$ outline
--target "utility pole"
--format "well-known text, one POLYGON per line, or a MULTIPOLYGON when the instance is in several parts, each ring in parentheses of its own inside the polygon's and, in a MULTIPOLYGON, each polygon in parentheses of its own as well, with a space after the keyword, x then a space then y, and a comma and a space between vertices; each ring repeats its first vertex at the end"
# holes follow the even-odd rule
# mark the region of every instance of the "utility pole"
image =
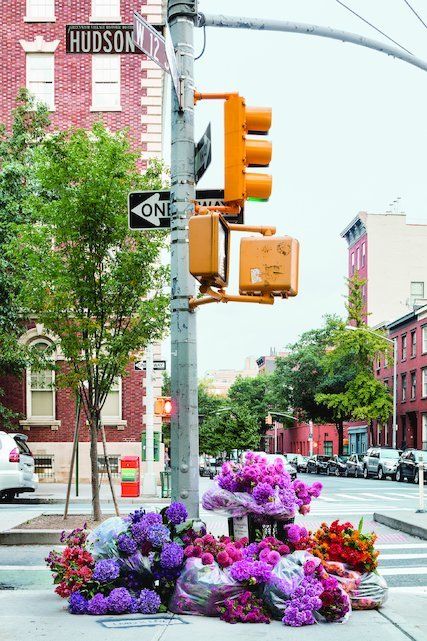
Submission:
POLYGON ((146 466, 146 470, 143 476, 142 491, 142 496, 155 496, 157 492, 156 483, 154 472, 154 404, 153 381, 153 347, 150 343, 146 349, 145 355, 146 365, 146 369, 145 386, 146 390, 145 397, 145 421, 146 447, 145 452, 146 466))
POLYGON ((193 35, 197 9, 197 0, 168 0, 168 21, 176 54, 180 79, 181 109, 176 94, 172 89, 171 134, 171 367, 171 391, 173 406, 171 425, 172 499, 184 502, 191 518, 197 518, 199 514, 199 480, 198 457, 199 453, 197 383, 196 314, 190 310, 189 302, 195 291, 194 282, 189 272, 188 220, 194 212, 195 184, 194 159, 194 58, 193 35))

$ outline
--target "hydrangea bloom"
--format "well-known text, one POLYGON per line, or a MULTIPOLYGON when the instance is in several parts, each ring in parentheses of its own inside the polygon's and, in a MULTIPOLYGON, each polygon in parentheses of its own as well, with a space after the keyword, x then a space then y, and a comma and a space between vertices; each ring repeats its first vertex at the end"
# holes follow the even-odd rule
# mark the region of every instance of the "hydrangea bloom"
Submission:
POLYGON ((104 559, 97 562, 94 569, 93 574, 93 579, 102 583, 106 583, 112 581, 118 577, 120 573, 120 568, 118 563, 113 559, 104 559))
POLYGON ((86 614, 88 602, 79 591, 75 591, 69 598, 69 610, 71 614, 86 614))
POLYGON ((169 543, 164 546, 160 555, 160 564, 163 568, 168 569, 179 567, 182 563, 184 558, 184 552, 182 548, 178 544, 174 543, 169 543))
POLYGON ((153 614, 157 613, 159 609, 161 604, 161 600, 158 594, 154 590, 142 589, 140 593, 137 603, 138 612, 145 614, 153 614))
POLYGON ((108 613, 108 599, 102 594, 98 593, 93 596, 89 601, 87 605, 87 613, 93 615, 102 615, 108 613))
POLYGON ((147 529, 147 538, 150 543, 155 547, 161 548, 162 546, 170 541, 170 536, 169 529, 165 526, 161 524, 154 524, 147 529))
POLYGON ((148 532, 149 528, 155 525, 162 525, 162 519, 161 515, 157 513, 152 512, 145 514, 136 522, 131 526, 131 532, 133 537, 138 544, 141 544, 147 541, 148 532))
POLYGON ((274 488, 270 484, 266 483, 260 483, 254 488, 253 492, 253 496, 255 500, 258 504, 262 504, 269 501, 273 499, 274 495, 274 488))
POLYGON ((178 502, 172 502, 165 512, 167 518, 172 524, 177 525, 183 522, 187 519, 188 515, 187 509, 182 503, 178 502))
POLYGON ((108 610, 113 613, 120 614, 130 611, 133 607, 134 600, 126 588, 114 588, 108 597, 108 610))
POLYGON ((130 555, 134 554, 137 550, 137 545, 135 541, 129 536, 125 534, 120 534, 117 540, 117 544, 118 548, 122 553, 130 555))

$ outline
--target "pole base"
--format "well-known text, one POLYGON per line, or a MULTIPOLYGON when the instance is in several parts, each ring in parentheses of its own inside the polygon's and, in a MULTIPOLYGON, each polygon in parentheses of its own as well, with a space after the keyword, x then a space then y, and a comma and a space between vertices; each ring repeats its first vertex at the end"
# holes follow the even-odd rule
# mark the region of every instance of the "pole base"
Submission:
POLYGON ((141 496, 152 497, 157 495, 157 489, 156 478, 154 473, 144 473, 142 481, 142 489, 141 496))
POLYGON ((416 513, 426 513, 427 511, 426 509, 418 509, 417 508, 416 513))

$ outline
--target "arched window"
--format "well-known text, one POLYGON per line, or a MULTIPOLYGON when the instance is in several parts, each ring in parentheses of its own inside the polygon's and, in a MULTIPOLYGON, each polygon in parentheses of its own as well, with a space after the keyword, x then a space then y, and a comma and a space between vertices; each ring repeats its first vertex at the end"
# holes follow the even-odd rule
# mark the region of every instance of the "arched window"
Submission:
MULTIPOLYGON (((27 420, 36 419, 34 420, 55 419, 55 405, 54 372, 51 368, 40 370, 27 370, 27 420)), ((47 339, 37 339, 31 346, 40 352, 44 352, 51 344, 47 339)))

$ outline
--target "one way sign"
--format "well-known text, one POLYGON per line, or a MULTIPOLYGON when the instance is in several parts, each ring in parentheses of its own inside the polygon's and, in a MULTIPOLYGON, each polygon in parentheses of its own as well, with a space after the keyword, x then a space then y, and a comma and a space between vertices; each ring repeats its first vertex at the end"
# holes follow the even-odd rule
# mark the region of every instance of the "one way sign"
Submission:
MULTIPOLYGON (((170 217, 170 190, 155 191, 131 192, 128 199, 129 226, 131 230, 145 229, 149 230, 164 229, 170 229, 171 224, 170 217)), ((216 207, 224 205, 224 190, 215 189, 213 190, 196 190, 196 200, 200 205, 216 207)), ((243 208, 239 215, 226 215, 227 222, 243 224, 243 208)))

